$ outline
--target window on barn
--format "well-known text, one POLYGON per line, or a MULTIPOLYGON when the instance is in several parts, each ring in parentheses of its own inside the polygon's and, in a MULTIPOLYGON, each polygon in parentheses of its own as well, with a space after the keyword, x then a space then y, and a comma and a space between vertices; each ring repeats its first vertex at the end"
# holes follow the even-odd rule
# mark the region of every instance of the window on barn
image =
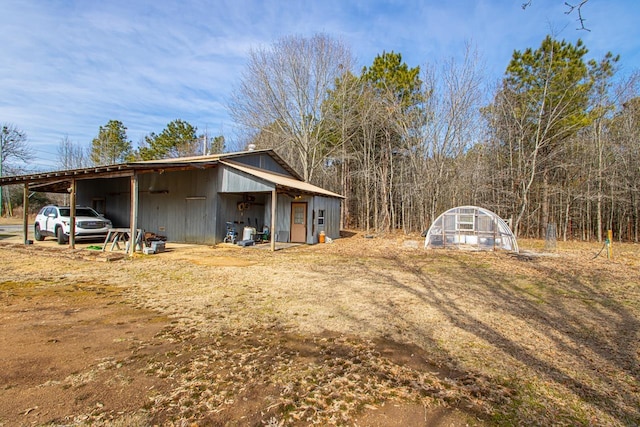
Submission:
POLYGON ((322 210, 318 210, 318 225, 324 225, 325 215, 325 210, 321 209, 322 210))

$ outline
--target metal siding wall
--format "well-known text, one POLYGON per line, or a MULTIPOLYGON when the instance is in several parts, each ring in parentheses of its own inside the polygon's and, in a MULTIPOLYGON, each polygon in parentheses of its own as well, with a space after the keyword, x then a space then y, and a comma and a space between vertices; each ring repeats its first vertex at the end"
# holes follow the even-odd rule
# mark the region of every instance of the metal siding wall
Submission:
MULTIPOLYGON (((286 234, 286 240, 282 240, 288 242, 290 239, 291 215, 291 203, 294 199, 284 194, 277 194, 276 221, 276 230, 270 230, 272 236, 278 237, 277 233, 282 232, 286 234)), ((271 194, 267 194, 265 201, 264 212, 265 224, 270 227, 271 221, 271 194)))
POLYGON ((217 168, 217 172, 216 177, 217 177, 216 194, 216 217, 218 218, 217 225, 215 232, 215 239, 216 243, 222 242, 226 233, 226 221, 234 221, 232 214, 230 205, 226 200, 226 195, 220 194, 225 181, 226 167, 222 166, 217 168))
POLYGON ((340 234, 341 214, 341 207, 342 199, 338 198, 328 198, 330 207, 327 211, 327 214, 330 215, 326 220, 330 227, 329 232, 329 236, 334 239, 340 238, 340 234))
POLYGON ((248 155, 236 158, 231 159, 231 160, 244 164, 269 171, 291 176, 292 175, 288 172, 270 156, 266 154, 262 153, 263 154, 257 153, 253 155, 248 155))
POLYGON ((256 178, 250 177, 238 171, 231 168, 223 167, 222 170, 222 179, 219 191, 224 193, 228 192, 232 193, 263 192, 271 191, 273 188, 273 184, 260 181, 256 178))
POLYGON ((218 220, 215 233, 217 242, 222 242, 226 233, 226 221, 234 222, 241 239, 244 226, 249 225, 259 228, 265 224, 270 225, 270 209, 267 214, 265 206, 270 203, 271 190, 273 189, 273 184, 260 182, 237 171, 223 166, 218 168, 217 181, 218 194, 216 195, 217 205, 216 212, 218 220), (238 210, 238 203, 243 202, 245 193, 255 197, 255 201, 250 206, 248 210, 242 212, 238 210))
POLYGON ((319 239, 319 235, 320 231, 325 231, 325 235, 327 235, 326 205, 325 199, 321 197, 315 196, 314 199, 314 213, 313 217, 314 225, 314 234, 313 238, 314 243, 318 243, 319 239), (325 210, 325 220, 324 225, 318 225, 318 211, 323 209, 325 210))
MULTIPOLYGON (((307 237, 307 243, 314 244, 318 242, 318 235, 321 230, 325 230, 325 235, 333 239, 340 238, 340 206, 341 200, 337 198, 316 196, 314 197, 304 197, 296 201, 307 202, 307 216, 308 220, 307 237), (325 223, 324 227, 319 227, 317 223, 317 214, 320 209, 325 209, 325 223)), ((278 197, 276 232, 285 231, 288 237, 287 241, 290 240, 291 216, 291 203, 296 200, 284 194, 279 194, 278 197)), ((267 196, 265 203, 265 224, 270 224, 271 197, 267 196)))
POLYGON ((130 222, 129 212, 130 210, 130 177, 123 177, 121 178, 110 178, 83 180, 77 180, 77 200, 76 204, 79 206, 87 206, 92 207, 93 199, 104 199, 104 204, 105 210, 104 215, 113 222, 114 227, 128 227, 130 222))
POLYGON ((307 229, 306 244, 313 244, 317 243, 317 238, 315 237, 317 233, 317 226, 315 222, 314 197, 305 197, 302 201, 307 202, 307 229))
POLYGON ((315 220, 316 224, 315 242, 317 242, 317 235, 321 230, 325 230, 325 235, 333 239, 340 238, 340 206, 341 200, 337 198, 316 196, 314 205, 316 210, 315 220), (325 213, 324 222, 324 226, 317 226, 318 210, 322 209, 324 209, 325 213))
POLYGON ((215 243, 216 217, 215 213, 216 201, 216 171, 211 169, 197 170, 144 174, 140 176, 139 226, 147 231, 151 231, 167 236, 168 241, 194 243, 215 243))
POLYGON ((176 199, 178 195, 174 193, 172 194, 169 184, 172 173, 162 174, 154 173, 139 175, 139 195, 138 226, 146 231, 152 232, 166 236, 170 240, 175 240, 171 232, 173 228, 169 226, 168 219, 168 206, 171 206, 171 200, 176 199))
POLYGON ((258 231, 262 231, 262 227, 265 225, 269 226, 270 222, 270 210, 268 216, 265 215, 265 206, 270 203, 270 193, 251 193, 255 198, 254 202, 249 203, 249 209, 240 211, 237 204, 245 200, 243 195, 233 194, 218 194, 218 214, 220 219, 217 229, 217 240, 222 241, 226 232, 226 222, 234 222, 240 238, 242 237, 242 231, 245 226, 255 227, 258 231))
POLYGON ((276 232, 286 232, 286 242, 290 241, 291 215, 291 205, 293 198, 283 194, 278 194, 277 200, 276 215, 276 232))
POLYGON ((185 217, 185 236, 184 241, 191 243, 204 243, 208 232, 207 199, 185 199, 185 209, 187 213, 185 217))
MULTIPOLYGON (((218 201, 217 206, 217 215, 220 220, 218 222, 216 232, 216 239, 218 242, 222 242, 226 233, 226 222, 232 222, 237 221, 238 212, 236 204, 242 200, 242 195, 218 194, 216 197, 218 201)), ((236 223, 236 228, 241 238, 241 231, 240 226, 236 223)))

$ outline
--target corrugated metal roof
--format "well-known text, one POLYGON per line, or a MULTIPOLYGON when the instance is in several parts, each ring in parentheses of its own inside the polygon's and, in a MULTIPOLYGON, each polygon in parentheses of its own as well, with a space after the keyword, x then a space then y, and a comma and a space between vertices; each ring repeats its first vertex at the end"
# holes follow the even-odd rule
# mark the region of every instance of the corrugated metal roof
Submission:
POLYGON ((291 177, 255 168, 242 164, 228 160, 220 160, 220 163, 227 166, 258 178, 284 188, 291 189, 313 194, 339 198, 345 198, 344 196, 331 192, 322 188, 291 177))
POLYGON ((126 164, 136 168, 141 167, 149 167, 166 165, 170 166, 203 164, 203 165, 216 163, 221 160, 256 154, 267 154, 288 172, 297 178, 302 179, 300 175, 272 149, 262 149, 228 153, 222 153, 210 155, 173 158, 134 162, 126 164))
POLYGON ((162 164, 185 163, 205 163, 215 161, 226 158, 232 158, 240 156, 245 156, 249 154, 262 153, 276 154, 270 149, 264 149, 262 150, 255 150, 238 152, 191 156, 187 157, 177 157, 161 159, 135 161, 126 164, 131 165, 147 165, 162 164))
POLYGON ((110 165, 98 166, 76 169, 46 172, 38 172, 22 175, 0 177, 0 185, 15 184, 27 182, 32 183, 54 183, 61 180, 75 178, 88 178, 132 175, 134 170, 150 170, 156 168, 204 167, 214 165, 223 159, 230 159, 255 154, 267 154, 297 179, 301 179, 300 175, 276 153, 271 149, 256 150, 210 155, 142 161, 110 165))

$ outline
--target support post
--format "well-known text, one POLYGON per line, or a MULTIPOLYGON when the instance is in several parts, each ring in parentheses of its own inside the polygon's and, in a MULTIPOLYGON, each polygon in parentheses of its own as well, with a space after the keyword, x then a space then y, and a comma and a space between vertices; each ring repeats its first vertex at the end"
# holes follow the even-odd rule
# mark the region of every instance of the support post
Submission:
POLYGON ((139 186, 137 173, 136 175, 135 171, 132 176, 130 181, 131 187, 131 197, 130 220, 130 224, 131 232, 130 230, 129 251, 129 256, 133 256, 135 252, 137 235, 138 201, 138 186, 139 186))
POLYGON ((71 249, 75 249, 75 243, 76 221, 76 182, 75 178, 71 180, 70 187, 70 219, 69 242, 69 246, 71 249))
MULTIPOLYGON (((0 139, 0 177, 1 179, 3 173, 2 169, 3 159, 3 141, 4 137, 0 139)), ((0 186, 0 217, 2 217, 3 203, 3 199, 2 199, 4 188, 3 186, 0 186)), ((27 238, 27 237, 26 233, 25 236, 25 242, 27 238)), ((26 182, 24 186, 28 185, 26 182)))
POLYGON ((272 191, 271 204, 271 252, 275 251, 276 233, 276 228, 277 220, 276 222, 277 202, 277 191, 275 187, 272 191))
MULTIPOLYGON (((29 185, 26 181, 23 188, 23 227, 24 245, 28 244, 28 201, 29 185)), ((1 192, 2 187, 0 187, 1 192)))

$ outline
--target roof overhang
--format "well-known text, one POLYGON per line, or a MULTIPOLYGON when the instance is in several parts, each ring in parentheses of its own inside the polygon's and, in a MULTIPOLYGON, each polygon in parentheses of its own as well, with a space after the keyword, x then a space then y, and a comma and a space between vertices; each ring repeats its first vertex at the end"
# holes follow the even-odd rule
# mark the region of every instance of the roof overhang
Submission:
POLYGON ((70 170, 36 173, 16 176, 0 177, 0 185, 29 184, 30 189, 35 191, 54 192, 66 192, 72 179, 88 179, 100 177, 105 178, 109 178, 129 176, 133 175, 133 170, 124 164, 70 170))
POLYGON ((331 192, 322 188, 291 177, 259 169, 232 161, 225 160, 221 160, 220 163, 221 164, 275 185, 277 190, 329 197, 344 199, 344 196, 331 192))
POLYGON ((67 191, 72 180, 129 177, 135 174, 157 172, 198 169, 213 168, 223 159, 231 159, 254 154, 267 154, 293 176, 301 180, 299 174, 271 149, 265 149, 203 156, 199 156, 153 160, 67 170, 47 172, 41 172, 14 176, 0 177, 0 186, 20 184, 28 184, 30 188, 35 191, 60 193, 67 191))

